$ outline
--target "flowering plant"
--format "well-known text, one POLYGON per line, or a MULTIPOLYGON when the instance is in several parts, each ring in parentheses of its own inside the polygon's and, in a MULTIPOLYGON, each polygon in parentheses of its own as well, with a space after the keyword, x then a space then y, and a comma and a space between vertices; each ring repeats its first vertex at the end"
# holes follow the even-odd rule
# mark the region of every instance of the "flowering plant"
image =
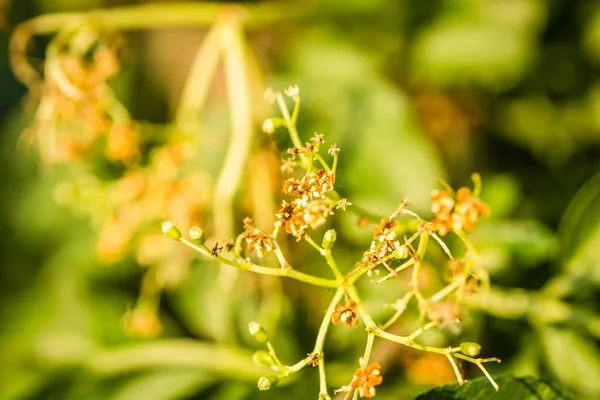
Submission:
POLYGON ((476 249, 466 232, 475 228, 478 218, 489 214, 488 207, 479 198, 481 183, 478 174, 473 174, 474 190, 464 187, 455 192, 447 185, 442 189, 433 191, 431 209, 435 217, 430 221, 409 209, 410 201, 404 197, 394 212, 374 224, 371 244, 354 266, 346 271, 338 265, 333 252, 338 232, 332 228, 321 235, 318 230, 337 210, 352 211, 352 203, 339 195, 334 187, 340 150, 334 143, 327 151, 332 160, 328 162, 320 153, 325 136, 316 133, 308 142, 302 143, 296 125, 300 107, 299 88, 293 85, 284 92, 294 103, 292 113, 288 108, 283 94, 269 89, 264 97, 278 105, 282 117, 267 119, 263 125, 265 133, 273 134, 278 127, 284 127, 289 134, 294 147, 287 150, 288 158, 283 162, 282 171, 292 176, 284 182, 282 191, 290 199, 283 199, 271 232, 257 229, 249 216, 243 220, 244 230, 236 238, 224 243, 216 241, 210 247, 203 229, 195 225, 189 230, 189 241, 172 222, 163 222, 162 229, 165 234, 206 256, 228 265, 260 274, 288 277, 311 285, 335 290, 321 323, 314 347, 306 357, 292 365, 283 364, 266 331, 259 322, 249 322, 249 333, 260 343, 265 344, 268 352, 257 352, 256 361, 269 366, 274 374, 259 378, 258 388, 266 391, 309 365, 318 367, 320 382, 319 399, 330 399, 326 375, 324 345, 330 324, 340 324, 348 328, 363 323, 367 337, 364 353, 358 360, 358 367, 348 384, 336 389, 333 393, 346 392, 345 398, 372 398, 383 381, 380 364, 371 361, 371 351, 376 337, 416 349, 446 357, 461 385, 465 380, 457 361, 464 361, 477 365, 497 391, 499 386, 485 368, 486 362, 500 362, 498 358, 478 358, 482 346, 473 342, 464 342, 455 347, 435 347, 419 343, 418 337, 426 331, 460 322, 461 298, 469 293, 488 290, 489 280, 476 249), (410 271, 410 289, 394 304, 395 312, 386 322, 375 322, 355 286, 363 276, 373 277, 371 283, 380 284, 398 277, 404 271, 410 271), (322 256, 334 279, 304 273, 288 262, 280 244, 281 237, 286 234, 307 243, 322 256), (449 284, 427 297, 420 289, 420 272, 431 238, 447 256, 451 278, 449 284), (423 326, 408 335, 398 335, 388 331, 414 299, 418 308, 423 326), (466 249, 464 256, 457 258, 442 238, 452 232, 458 237, 466 249), (272 255, 280 265, 275 268, 262 266, 260 262, 272 255))

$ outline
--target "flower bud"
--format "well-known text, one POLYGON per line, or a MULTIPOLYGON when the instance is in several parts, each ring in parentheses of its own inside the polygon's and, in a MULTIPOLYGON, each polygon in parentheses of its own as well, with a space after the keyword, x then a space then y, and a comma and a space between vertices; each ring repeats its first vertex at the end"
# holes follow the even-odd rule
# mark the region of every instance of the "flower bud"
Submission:
POLYGON ((263 123, 262 128, 263 132, 267 134, 272 134, 276 131, 275 130, 276 127, 274 122, 273 119, 266 119, 263 123))
POLYGON ((168 221, 161 223, 162 230, 164 234, 165 234, 174 240, 178 241, 181 239, 182 235, 178 228, 175 227, 172 222, 168 221))
POLYGON ((262 325, 256 322, 253 321, 248 324, 249 329, 249 333, 260 343, 266 343, 269 339, 269 335, 266 331, 262 326, 262 325))
POLYGON ((329 229, 331 230, 326 231, 324 235, 322 243, 322 247, 325 249, 331 249, 337 238, 337 232, 333 229, 329 229))
POLYGON ((204 244, 206 240, 206 236, 204 232, 201 228, 197 226, 193 226, 189 231, 189 235, 190 237, 194 242, 195 243, 199 245, 203 245, 204 244))
POLYGON ((252 359, 255 364, 259 366, 265 366, 272 367, 276 364, 275 363, 272 357, 267 351, 263 350, 258 350, 253 354, 252 359))
POLYGON ((461 347, 461 352, 466 355, 472 357, 479 355, 481 348, 481 347, 478 343, 472 342, 465 342, 461 344, 460 349, 461 347))
POLYGON ((300 98, 299 93, 299 89, 298 85, 294 85, 289 87, 285 90, 285 94, 290 97, 296 102, 298 102, 300 98))
POLYGON ((260 377, 258 381, 258 385, 257 385, 259 390, 264 391, 268 390, 271 388, 276 386, 279 381, 278 377, 274 375, 271 375, 267 377, 260 377))
POLYGON ((400 246, 396 246, 396 248, 393 253, 393 256, 397 259, 403 259, 408 257, 409 253, 409 252, 408 248, 404 245, 398 245, 400 246))

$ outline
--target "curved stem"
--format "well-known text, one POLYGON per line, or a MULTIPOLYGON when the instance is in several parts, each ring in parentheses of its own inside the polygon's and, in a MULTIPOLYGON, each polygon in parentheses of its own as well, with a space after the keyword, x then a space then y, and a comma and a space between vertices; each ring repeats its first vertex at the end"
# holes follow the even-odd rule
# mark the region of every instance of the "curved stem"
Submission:
POLYGON ((343 287, 338 287, 337 291, 332 299, 324 316, 320 327, 318 333, 313 353, 319 357, 318 368, 319 366, 320 390, 320 398, 329 398, 327 388, 323 349, 325 340, 330 323, 337 304, 339 303, 345 292, 343 287))
POLYGON ((208 248, 204 247, 198 246, 184 238, 179 239, 184 244, 203 254, 220 262, 240 269, 260 274, 286 277, 317 286, 332 288, 336 288, 340 285, 336 280, 328 279, 314 276, 292 269, 272 268, 259 266, 248 261, 244 261, 242 262, 228 259, 220 255, 216 257, 213 256, 208 248))

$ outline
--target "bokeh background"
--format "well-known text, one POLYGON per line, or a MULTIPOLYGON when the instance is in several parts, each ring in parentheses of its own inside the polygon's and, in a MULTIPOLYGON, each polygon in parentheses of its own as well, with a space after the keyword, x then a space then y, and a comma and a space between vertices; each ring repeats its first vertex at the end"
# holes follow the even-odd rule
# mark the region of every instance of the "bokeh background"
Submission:
MULTIPOLYGON (((298 83, 303 103, 298 126, 304 139, 317 131, 342 148, 337 182, 340 192, 354 203, 377 214, 390 214, 403 194, 413 199, 415 209, 427 213, 430 193, 438 176, 455 186, 468 185, 473 171, 483 176, 483 199, 492 207, 492 217, 481 222, 474 237, 494 284, 490 304, 470 304, 462 328, 430 332, 423 340, 440 346, 469 340, 481 342, 484 356, 498 356, 504 361, 490 372, 548 377, 575 391, 582 398, 600 398, 600 253, 600 3, 585 0, 283 1, 247 3, 251 22, 243 29, 244 52, 231 51, 233 70, 246 72, 248 100, 231 107, 227 92, 236 75, 220 64, 209 74, 210 62, 193 62, 224 2, 207 5, 196 22, 169 26, 170 14, 166 11, 145 28, 106 32, 96 27, 87 32, 76 18, 53 29, 63 29, 60 41, 52 33, 34 37, 27 49, 30 64, 46 78, 27 87, 16 79, 9 65, 9 38, 19 23, 42 14, 136 5, 143 1, 97 0, 0 0, 0 399, 302 399, 317 397, 317 371, 309 368, 286 385, 268 392, 257 392, 252 352, 259 347, 245 331, 249 320, 260 320, 268 329, 285 362, 293 363, 311 350, 330 293, 295 282, 236 274, 203 260, 160 234, 159 222, 168 218, 185 230, 194 223, 206 226, 210 237, 229 237, 242 229, 241 218, 251 214, 265 230, 277 209, 278 159, 290 143, 282 130, 269 138, 259 130, 264 118, 277 114, 261 97, 268 85, 280 90, 298 83), (235 226, 216 221, 219 174, 237 118, 248 110, 254 132, 245 176, 236 188, 235 226), (77 85, 112 89, 74 103, 61 98, 49 77, 48 60, 56 60, 77 85), (202 93, 191 76, 209 84, 205 101, 194 102, 194 93, 202 93), (185 91, 191 102, 188 110, 179 102, 185 91), (83 65, 65 57, 74 55, 84 60, 83 65)), ((382 364, 384 380, 377 399, 409 399, 429 388, 455 380, 446 359, 377 341, 373 358, 382 364)), ((364 345, 364 331, 333 327, 326 348, 330 387, 348 384, 364 345)), ((337 215, 331 225, 339 231, 338 253, 347 271, 369 245, 371 229, 361 229, 350 214, 337 215)), ((407 290, 401 284, 375 287, 367 283, 360 288, 380 319, 391 313, 380 305, 393 302, 407 290)), ((326 274, 325 267, 308 247, 290 242, 289 259, 302 270, 326 274)), ((443 268, 433 258, 425 270, 425 285, 443 281, 443 268)), ((415 330, 416 309, 398 321, 399 334, 415 330)), ((144 20, 144 13, 133 13, 132 21, 144 20)), ((479 374, 465 366, 469 378, 479 374)))

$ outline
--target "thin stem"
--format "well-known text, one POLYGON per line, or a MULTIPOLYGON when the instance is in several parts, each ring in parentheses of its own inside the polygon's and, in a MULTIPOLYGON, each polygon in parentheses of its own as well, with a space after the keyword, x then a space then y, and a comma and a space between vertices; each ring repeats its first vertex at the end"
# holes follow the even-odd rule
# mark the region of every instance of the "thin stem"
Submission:
POLYGON ((464 383, 465 382, 461 372, 460 371, 457 364, 452 355, 448 354, 446 354, 446 356, 451 365, 456 377, 459 384, 459 385, 463 385, 464 383))
POLYGON ((371 329, 370 331, 369 329, 367 337, 367 341, 364 354, 363 356, 363 360, 366 365, 368 365, 368 361, 369 361, 373 345, 375 336, 371 329))
POLYGON ((274 246, 273 250, 279 262, 282 269, 289 269, 292 267, 286 259, 280 247, 277 242, 273 239, 274 246))
POLYGON ((285 366, 281 361, 277 355, 275 350, 270 340, 269 339, 266 343, 266 344, 269 354, 272 358, 275 363, 276 366, 282 371, 287 372, 289 368, 285 366))
POLYGON ((336 172, 338 163, 338 155, 336 152, 333 156, 332 168, 330 169, 334 172, 336 172))
POLYGON ((409 259, 409 260, 405 262, 396 268, 389 274, 377 280, 372 281, 373 283, 378 284, 398 275, 398 273, 409 267, 414 264, 415 264, 415 260, 413 259, 409 259))
POLYGON ((438 325, 437 322, 432 321, 420 328, 407 337, 409 338, 407 339, 413 340, 419 336, 426 331, 438 325))
POLYGON ((326 260, 328 265, 331 269, 340 285, 344 286, 344 277, 341 273, 334 259, 331 254, 331 249, 326 249, 328 250, 325 250, 323 255, 326 260))
POLYGON ((331 319, 335 310, 336 306, 340 301, 344 294, 344 287, 338 287, 336 292, 333 297, 324 316, 320 327, 318 333, 313 353, 318 355, 319 359, 318 365, 319 369, 320 387, 320 398, 329 398, 327 387, 325 367, 323 349, 325 340, 329 326, 331 323, 331 319))
POLYGON ((335 280, 318 277, 303 273, 292 268, 288 269, 263 267, 252 263, 248 260, 243 262, 227 259, 220 255, 216 257, 214 257, 206 246, 198 246, 184 238, 179 239, 184 244, 203 254, 220 262, 240 269, 260 274, 286 277, 310 284, 316 286, 332 288, 337 288, 340 284, 335 280))
POLYGON ((406 308, 408 303, 413 296, 413 292, 407 292, 403 297, 403 298, 397 301, 394 307, 396 310, 392 316, 386 323, 381 326, 382 329, 385 330, 398 320, 401 315, 402 315, 406 308))
POLYGON ((476 362, 478 363, 475 363, 480 369, 492 385, 497 392, 500 389, 498 384, 497 384, 493 378, 482 364, 481 362, 476 362))
POLYGON ((203 106, 207 96, 209 87, 216 70, 221 50, 220 38, 221 34, 221 24, 215 23, 210 29, 204 38, 195 58, 185 83, 175 117, 175 123, 186 132, 191 131, 195 126, 194 122, 203 106))
POLYGON ((313 154, 314 157, 321 165, 327 172, 331 172, 332 170, 325 161, 320 154, 316 153, 313 154))
POLYGON ((450 260, 454 260, 454 258, 449 248, 448 247, 441 239, 437 234, 432 232, 430 235, 434 238, 442 248, 444 251, 448 256, 450 260))
MULTIPOLYGON (((287 127, 290 137, 295 148, 300 149, 304 147, 299 136, 294 120, 290 116, 289 111, 286 104, 284 99, 281 93, 276 93, 276 100, 277 102, 287 127)), ((305 167, 305 169, 309 170, 311 166, 305 154, 301 153, 299 155, 301 160, 305 167)), ((295 109, 299 107, 299 102, 295 104, 295 109)))
POLYGON ((460 287, 463 283, 462 279, 455 279, 454 281, 433 295, 428 299, 432 302, 438 302, 447 296, 460 287))
POLYGON ((215 185, 214 210, 214 218, 217 237, 230 237, 233 226, 233 199, 240 183, 250 148, 252 136, 252 124, 249 95, 249 88, 245 58, 245 40, 242 30, 241 22, 232 18, 221 30, 221 45, 223 49, 223 55, 232 125, 232 132, 222 169, 215 185))

